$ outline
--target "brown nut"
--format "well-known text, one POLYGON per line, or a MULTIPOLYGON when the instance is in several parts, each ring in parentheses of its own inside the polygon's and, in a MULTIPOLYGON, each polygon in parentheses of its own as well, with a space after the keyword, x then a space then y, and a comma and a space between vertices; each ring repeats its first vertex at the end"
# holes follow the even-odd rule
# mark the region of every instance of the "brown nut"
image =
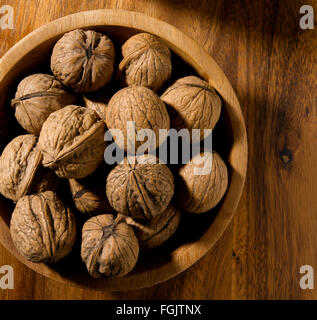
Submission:
POLYGON ((114 68, 114 63, 115 51, 112 41, 106 36, 91 30, 86 31, 79 29, 65 33, 62 38, 58 40, 53 49, 51 60, 51 68, 56 78, 60 80, 65 85, 71 87, 77 92, 88 92, 95 91, 103 86, 110 81, 114 68))
POLYGON ((118 212, 131 217, 136 220, 150 220, 165 210, 170 202, 174 192, 174 180, 173 175, 169 169, 165 164, 160 164, 156 158, 152 156, 136 156, 138 157, 128 156, 110 172, 107 178, 106 189, 106 193, 111 206, 118 212))
POLYGON ((115 135, 114 139, 118 146, 126 151, 138 151, 138 149, 144 142, 132 138, 132 134, 143 129, 151 129, 155 133, 155 137, 149 139, 149 150, 154 150, 164 141, 160 141, 159 136, 159 129, 170 129, 170 122, 168 113, 164 104, 158 96, 151 90, 145 87, 136 86, 122 89, 115 94, 111 99, 108 105, 106 117, 106 124, 109 129, 119 129, 123 135, 123 141, 119 139, 115 135), (129 121, 134 123, 135 128, 128 128, 129 121))
POLYGON ((170 78, 172 70, 171 55, 169 48, 159 40, 159 38, 151 34, 145 33, 140 33, 134 36, 133 36, 126 41, 122 47, 122 51, 123 59, 119 66, 119 70, 123 72, 123 77, 125 82, 128 86, 135 85, 148 87, 155 91, 156 91, 170 78))
POLYGON ((212 153, 208 152, 202 153, 192 158, 190 162, 186 164, 180 169, 179 174, 178 204, 185 210, 190 213, 202 213, 210 210, 217 205, 225 193, 228 185, 228 174, 226 165, 219 155, 219 154, 214 151, 212 153), (203 160, 198 159, 198 156, 205 156, 203 160), (203 170, 200 172, 197 170, 203 170))
POLYGON ((174 204, 170 204, 162 213, 155 217, 147 223, 143 223, 143 224, 136 222, 131 218, 127 216, 127 223, 133 227, 135 234, 139 242, 140 248, 144 249, 148 249, 153 248, 159 246, 169 239, 176 231, 179 225, 181 217, 181 212, 174 204))
POLYGON ((84 107, 70 105, 51 114, 44 123, 41 131, 38 144, 43 156, 43 165, 55 171, 58 177, 72 179, 70 178, 78 179, 86 177, 95 171, 102 161, 105 148, 104 135, 105 124, 94 111, 84 107))
POLYGON ((39 135, 42 125, 47 118, 51 113, 60 109, 68 105, 72 104, 76 101, 76 97, 66 91, 63 85, 52 76, 47 74, 34 74, 25 78, 19 83, 15 97, 11 102, 11 104, 15 109, 15 117, 21 125, 27 132, 37 135, 39 135))
POLYGON ((15 246, 22 256, 33 262, 40 262, 53 263, 58 261, 70 253, 74 244, 76 236, 76 224, 74 216, 68 207, 64 205, 57 195, 54 192, 48 191, 42 193, 22 197, 17 203, 12 215, 10 226, 10 232, 15 246))
POLYGON ((97 278, 102 276, 113 277, 122 277, 131 271, 135 266, 138 259, 139 251, 139 245, 132 228, 125 221, 125 216, 118 215, 116 219, 111 214, 101 215, 95 216, 86 221, 83 227, 82 232, 81 257, 86 266, 88 271, 91 276, 97 278))
POLYGON ((165 103, 171 119, 171 127, 180 130, 184 128, 190 130, 194 143, 204 139, 204 129, 213 129, 219 119, 221 111, 221 100, 215 90, 205 81, 193 76, 188 76, 178 80, 164 92, 161 98, 165 103), (200 129, 200 136, 196 137, 192 134, 192 129, 200 129))
POLYGON ((86 107, 95 111, 101 119, 105 121, 106 119, 107 102, 105 101, 101 101, 92 99, 85 95, 83 98, 85 104, 85 108, 86 107))
POLYGON ((16 202, 23 196, 28 194, 41 192, 49 190, 53 190, 57 189, 58 179, 55 174, 41 165, 42 159, 42 155, 37 145, 37 137, 31 134, 16 136, 5 148, 0 158, 0 192, 6 197, 16 202))
POLYGON ((106 212, 110 212, 112 208, 111 207, 105 195, 103 193, 102 195, 96 190, 90 186, 88 186, 87 182, 80 180, 70 179, 69 182, 72 199, 75 206, 78 211, 86 215, 101 214, 106 212))

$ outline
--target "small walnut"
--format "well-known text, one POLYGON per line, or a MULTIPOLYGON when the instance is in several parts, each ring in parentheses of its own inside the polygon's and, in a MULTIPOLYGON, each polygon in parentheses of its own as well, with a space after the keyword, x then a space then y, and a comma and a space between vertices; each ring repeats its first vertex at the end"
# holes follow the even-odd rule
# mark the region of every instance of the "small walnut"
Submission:
POLYGON ((221 111, 221 100, 215 90, 205 81, 193 76, 188 76, 178 80, 164 92, 161 98, 165 103, 171 119, 171 127, 180 130, 186 127, 192 133, 192 129, 200 129, 200 137, 196 137, 192 135, 193 142, 197 142, 204 139, 204 129, 213 129, 219 119, 221 111))
POLYGON ((122 47, 122 51, 123 59, 119 65, 119 70, 123 72, 125 81, 128 86, 135 85, 148 87, 156 91, 170 78, 172 70, 171 55, 169 48, 159 40, 159 38, 151 34, 145 33, 140 33, 134 36, 133 36, 126 41, 122 47))
POLYGON ((95 111, 84 107, 70 105, 51 114, 43 124, 38 143, 43 156, 43 165, 55 171, 58 176, 62 178, 75 179, 83 178, 93 173, 102 161, 105 148, 104 135, 105 123, 100 119, 95 111))
POLYGON ((37 135, 39 135, 42 125, 47 118, 51 113, 76 102, 76 97, 66 91, 63 85, 52 76, 47 74, 33 74, 23 79, 18 86, 15 98, 11 101, 11 105, 15 108, 15 117, 21 125, 27 132, 37 135))
POLYGON ((119 147, 127 151, 138 151, 138 147, 145 143, 132 138, 132 134, 143 129, 151 129, 155 133, 155 137, 148 137, 148 150, 154 150, 164 141, 160 141, 159 136, 159 129, 164 129, 168 130, 170 127, 170 122, 168 113, 164 104, 158 96, 151 90, 145 87, 136 86, 122 89, 115 94, 111 99, 108 105, 106 117, 106 124, 109 129, 120 129, 124 136, 124 141, 121 140, 114 136, 115 141, 119 147), (128 128, 128 121, 134 122, 135 128, 128 128))
POLYGON ((186 164, 180 169, 179 174, 178 204, 185 210, 190 213, 202 213, 210 210, 217 205, 225 193, 228 185, 228 174, 226 165, 219 155, 219 154, 214 151, 212 152, 205 152, 192 158, 190 162, 186 164), (205 158, 200 159, 198 157, 200 156, 205 158), (210 165, 212 160, 212 165, 210 165))
POLYGON ((139 245, 132 228, 125 221, 125 217, 119 214, 116 219, 111 214, 106 214, 104 215, 100 215, 90 218, 84 225, 82 231, 81 257, 85 264, 90 275, 96 278, 103 276, 114 277, 122 277, 131 271, 135 266, 138 259, 139 251, 139 245))
POLYGON ((70 253, 74 244, 76 236, 76 222, 73 214, 68 207, 64 205, 58 196, 54 192, 48 191, 42 193, 22 197, 17 203, 12 215, 10 223, 10 232, 15 246, 22 256, 31 261, 36 262, 55 263, 70 253))
POLYGON ((179 225, 181 217, 181 212, 175 205, 171 203, 163 212, 155 217, 147 223, 142 224, 134 221, 131 217, 127 217, 126 221, 133 227, 135 234, 139 242, 140 248, 144 249, 148 249, 156 247, 161 245, 173 235, 176 231, 179 225))
POLYGON ((87 186, 87 182, 80 180, 70 179, 69 182, 72 199, 77 210, 82 213, 87 215, 100 214, 107 212, 111 212, 112 209, 105 195, 100 193, 97 189, 90 186, 87 186))
POLYGON ((28 194, 41 192, 49 190, 53 191, 57 188, 58 180, 57 176, 48 169, 46 169, 41 165, 42 159, 42 155, 37 145, 37 137, 31 134, 16 136, 5 148, 0 158, 0 192, 6 197, 16 202, 23 196, 28 194))
POLYGON ((118 212, 131 217, 136 220, 150 220, 158 215, 165 210, 170 202, 174 192, 174 180, 173 175, 169 169, 165 164, 160 164, 156 158, 152 156, 136 156, 138 157, 128 156, 110 172, 107 178, 106 187, 106 193, 111 206, 118 212))
POLYGON ((111 40, 106 36, 91 30, 86 31, 79 29, 67 33, 60 39, 58 40, 53 49, 51 60, 51 68, 56 78, 60 80, 65 85, 71 87, 77 92, 88 92, 95 91, 102 87, 109 82, 112 76, 114 68, 114 61, 115 53, 114 46, 111 40))
POLYGON ((83 98, 85 105, 85 107, 89 108, 95 111, 101 119, 105 121, 106 119, 107 102, 105 100, 107 99, 104 99, 104 101, 93 99, 85 95, 83 98))

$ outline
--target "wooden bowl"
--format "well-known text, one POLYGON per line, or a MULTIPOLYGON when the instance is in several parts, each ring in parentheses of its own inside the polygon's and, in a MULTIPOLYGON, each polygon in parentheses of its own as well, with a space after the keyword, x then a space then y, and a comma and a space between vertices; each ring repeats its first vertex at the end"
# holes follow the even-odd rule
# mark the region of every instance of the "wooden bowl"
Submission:
POLYGON ((206 80, 218 91, 223 101, 222 116, 214 131, 214 142, 215 148, 222 156, 228 165, 229 173, 229 184, 228 189, 221 203, 209 213, 200 215, 184 215, 183 221, 174 237, 161 247, 145 254, 132 272, 123 278, 113 279, 94 279, 89 276, 79 258, 75 265, 73 258, 66 258, 56 265, 40 264, 33 263, 23 258, 16 250, 11 239, 9 231, 9 223, 13 205, 10 201, 0 197, 0 241, 8 250, 28 267, 43 275, 68 285, 116 291, 137 289, 151 286, 167 280, 177 275, 191 266, 212 248, 228 226, 236 210, 243 188, 246 175, 247 163, 247 138, 243 115, 236 95, 230 83, 216 62, 195 42, 171 25, 140 13, 117 10, 98 10, 78 13, 63 17, 39 28, 28 35, 11 48, 0 61, 0 139, 1 149, 17 134, 15 120, 9 102, 14 94, 18 81, 27 74, 43 70, 43 64, 48 65, 51 50, 55 43, 64 33, 78 28, 89 29, 104 32, 115 42, 119 54, 121 44, 130 36, 139 32, 148 32, 156 35, 162 39, 173 52, 176 71, 176 77, 188 75, 194 72, 206 80))

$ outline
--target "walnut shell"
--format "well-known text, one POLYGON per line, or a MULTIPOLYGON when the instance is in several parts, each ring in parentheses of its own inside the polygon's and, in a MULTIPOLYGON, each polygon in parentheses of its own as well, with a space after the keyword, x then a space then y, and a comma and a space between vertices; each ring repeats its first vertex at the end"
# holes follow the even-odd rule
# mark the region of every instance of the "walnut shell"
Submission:
POLYGON ((155 217, 147 223, 143 224, 136 222, 129 217, 127 217, 127 223, 133 227, 135 234, 139 242, 140 248, 144 249, 148 249, 153 248, 159 246, 169 239, 176 231, 179 225, 181 217, 181 212, 178 207, 171 203, 162 213, 155 217))
POLYGON ((174 192, 174 180, 173 175, 169 169, 165 164, 160 164, 156 158, 152 156, 136 156, 138 157, 128 156, 110 172, 107 178, 106 187, 106 193, 111 206, 118 212, 131 217, 136 220, 150 220, 158 215, 165 210, 170 202, 174 192))
POLYGON ((81 257, 85 264, 90 275, 96 278, 103 276, 114 277, 122 277, 131 271, 135 266, 138 259, 139 251, 139 247, 137 239, 134 234, 133 229, 125 221, 120 214, 116 219, 111 214, 106 214, 93 217, 86 221, 83 227, 82 232, 81 257))
POLYGON ((49 190, 54 190, 57 188, 58 180, 54 173, 47 169, 43 168, 41 164, 42 160, 42 155, 37 145, 37 137, 31 134, 16 136, 5 148, 0 158, 0 191, 2 195, 16 202, 23 196, 28 194, 41 192, 49 190))
POLYGON ((58 79, 65 85, 71 87, 77 92, 88 92, 95 91, 109 82, 113 74, 115 53, 114 46, 111 40, 106 36, 91 30, 86 31, 78 29, 64 34, 62 38, 58 40, 53 49, 51 60, 51 69, 57 79, 58 79))
POLYGON ((210 210, 217 205, 225 193, 228 185, 228 174, 226 165, 219 155, 219 154, 214 151, 211 153, 205 153, 206 158, 204 158, 205 164, 212 159, 212 164, 210 172, 206 174, 202 174, 194 171, 198 169, 203 169, 203 163, 198 158, 198 156, 203 156, 203 153, 192 158, 190 162, 184 165, 179 172, 179 176, 178 203, 184 210, 190 213, 202 213, 210 210))
POLYGON ((101 119, 105 121, 106 120, 106 116, 107 104, 105 101, 100 101, 91 99, 86 96, 83 96, 83 99, 86 107, 95 111, 101 119))
POLYGON ((73 202, 77 210, 82 213, 87 215, 100 214, 106 212, 110 212, 112 208, 111 207, 105 195, 101 195, 97 190, 95 190, 89 186, 84 181, 80 180, 70 179, 69 184, 73 202))
POLYGON ((94 172, 103 160, 103 154, 105 149, 104 134, 105 124, 94 111, 84 107, 70 105, 51 114, 44 123, 41 131, 38 144, 43 156, 43 165, 55 171, 58 176, 62 178, 75 179, 83 178, 94 172))
POLYGON ((159 38, 151 34, 145 33, 140 33, 129 38, 122 47, 122 51, 123 59, 119 65, 119 69, 124 75, 124 81, 128 86, 135 85, 148 87, 156 91, 170 78, 172 70, 171 55, 169 48, 159 40, 159 38))
POLYGON ((15 117, 21 125, 27 132, 37 135, 39 135, 42 125, 47 118, 51 113, 76 102, 76 97, 66 91, 63 85, 52 76, 47 74, 34 74, 25 78, 19 83, 15 97, 11 102, 11 104, 15 109, 15 117))
POLYGON ((119 129, 123 133, 124 141, 121 140, 114 136, 115 141, 119 147, 127 151, 137 151, 139 146, 141 146, 144 142, 132 138, 131 134, 139 131, 142 129, 151 129, 155 134, 155 138, 149 142, 149 150, 155 150, 160 144, 159 133, 159 129, 170 129, 170 122, 168 113, 164 104, 154 91, 145 87, 136 86, 134 87, 130 87, 119 90, 110 100, 107 110, 106 117, 106 124, 109 129, 119 129), (133 128, 131 133, 128 128, 128 121, 134 121, 135 125, 135 131, 133 128))
POLYGON ((171 119, 171 127, 179 131, 184 128, 190 130, 194 143, 204 139, 204 129, 213 129, 215 126, 220 116, 221 110, 221 99, 213 88, 205 81, 193 76, 188 76, 178 80, 164 92, 161 98, 165 103, 171 119), (192 135, 192 129, 200 129, 200 137, 196 137, 192 135))
POLYGON ((15 246, 22 256, 31 261, 36 262, 40 262, 53 263, 58 261, 70 253, 74 244, 76 236, 76 223, 74 215, 68 207, 64 205, 58 196, 51 191, 41 193, 22 197, 17 203, 12 215, 10 223, 10 232, 15 246))

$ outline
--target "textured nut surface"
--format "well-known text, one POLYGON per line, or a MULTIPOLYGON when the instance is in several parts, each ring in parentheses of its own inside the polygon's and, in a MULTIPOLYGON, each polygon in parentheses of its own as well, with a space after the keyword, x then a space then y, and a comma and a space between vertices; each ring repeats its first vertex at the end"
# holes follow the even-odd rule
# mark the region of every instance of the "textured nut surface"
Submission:
POLYGON ((0 191, 5 197, 17 202, 22 196, 23 196, 32 192, 33 193, 56 189, 57 183, 57 178, 49 170, 44 168, 41 166, 42 156, 37 144, 37 137, 31 134, 16 136, 5 148, 0 158, 0 191))
POLYGON ((15 97, 11 102, 11 104, 15 109, 15 117, 21 125, 27 132, 37 135, 39 135, 42 125, 47 118, 51 113, 60 109, 68 105, 72 104, 76 101, 76 97, 65 91, 64 86, 52 76, 47 74, 34 74, 25 78, 19 83, 15 97))
POLYGON ((181 212, 176 205, 171 203, 163 212, 152 219, 147 223, 142 224, 134 221, 129 220, 129 216, 127 219, 127 223, 133 227, 135 234, 139 242, 140 248, 144 249, 148 249, 156 247, 161 245, 173 235, 176 231, 179 225, 181 217, 181 212))
POLYGON ((102 276, 115 277, 122 277, 131 271, 136 264, 139 253, 139 245, 132 229, 119 214, 116 219, 111 214, 106 214, 104 215, 100 215, 90 218, 84 225, 82 231, 81 258, 85 263, 90 275, 97 278, 102 276))
POLYGON ((41 193, 22 197, 17 203, 12 215, 10 226, 10 232, 14 243, 18 251, 27 259, 34 262, 44 262, 51 263, 56 262, 69 254, 73 247, 76 235, 76 222, 73 214, 68 207, 64 205, 57 195, 54 192, 49 191, 41 193))
POLYGON ((133 36, 126 41, 122 47, 122 52, 123 58, 118 69, 124 72, 124 80, 128 86, 134 85, 145 86, 150 88, 156 91, 164 84, 166 80, 170 78, 172 70, 171 55, 169 48, 164 44, 154 35, 146 33, 140 33, 134 36, 133 36))
POLYGON ((126 151, 131 149, 134 152, 134 144, 137 152, 138 151, 138 147, 144 143, 143 141, 136 141, 131 135, 143 129, 151 129, 155 134, 155 138, 149 138, 149 149, 152 150, 156 149, 160 145, 159 136, 159 129, 170 129, 170 124, 169 115, 163 102, 153 91, 145 87, 136 86, 122 89, 115 94, 111 99, 108 105, 106 117, 106 124, 109 129, 120 129, 124 136, 124 141, 122 141, 115 136, 114 138, 119 147, 126 151), (133 121, 135 126, 131 133, 128 127, 128 121, 133 121))
POLYGON ((117 212, 131 217, 136 220, 149 220, 158 215, 168 207, 174 192, 174 181, 173 174, 165 164, 154 163, 159 161, 152 156, 140 156, 136 157, 130 156, 123 160, 123 162, 117 165, 109 174, 107 178, 106 189, 106 194, 111 205, 117 212))
POLYGON ((62 38, 58 40, 53 49, 51 60, 51 68, 56 78, 60 80, 65 85, 71 87, 78 92, 89 92, 94 91, 104 86, 111 78, 114 68, 114 61, 115 53, 112 41, 106 36, 91 30, 86 31, 79 29, 65 33, 62 38))
POLYGON ((84 99, 85 107, 89 108, 95 111, 102 120, 106 120, 106 116, 107 104, 104 100, 104 102, 99 101, 95 101, 91 99, 86 96, 84 96, 83 99, 84 99))
POLYGON ((217 205, 225 193, 228 185, 228 174, 226 165, 219 155, 219 154, 214 151, 211 153, 205 153, 207 157, 202 162, 197 156, 203 156, 203 153, 192 158, 190 162, 182 167, 179 172, 179 176, 178 203, 184 210, 190 213, 202 213, 210 210, 217 205), (211 171, 207 174, 199 174, 195 173, 195 170, 204 168, 204 162, 205 164, 212 159, 211 171))
POLYGON ((38 144, 43 156, 43 165, 54 170, 59 177, 64 178, 71 178, 78 179, 83 178, 94 172, 103 159, 103 154, 105 149, 104 134, 105 123, 98 116, 93 110, 83 107, 71 105, 51 114, 44 123, 41 131, 38 144))
POLYGON ((92 188, 91 186, 88 186, 87 182, 80 180, 70 179, 69 181, 70 189, 74 205, 78 211, 82 213, 87 215, 100 214, 111 211, 110 205, 105 195, 101 195, 96 188, 92 188))
POLYGON ((164 92, 161 98, 165 103, 171 119, 171 127, 179 130, 186 128, 192 132, 192 129, 200 129, 200 137, 192 137, 195 142, 204 139, 204 129, 213 129, 219 119, 221 111, 221 99, 213 88, 205 81, 193 76, 189 76, 177 80, 177 81, 164 92))

